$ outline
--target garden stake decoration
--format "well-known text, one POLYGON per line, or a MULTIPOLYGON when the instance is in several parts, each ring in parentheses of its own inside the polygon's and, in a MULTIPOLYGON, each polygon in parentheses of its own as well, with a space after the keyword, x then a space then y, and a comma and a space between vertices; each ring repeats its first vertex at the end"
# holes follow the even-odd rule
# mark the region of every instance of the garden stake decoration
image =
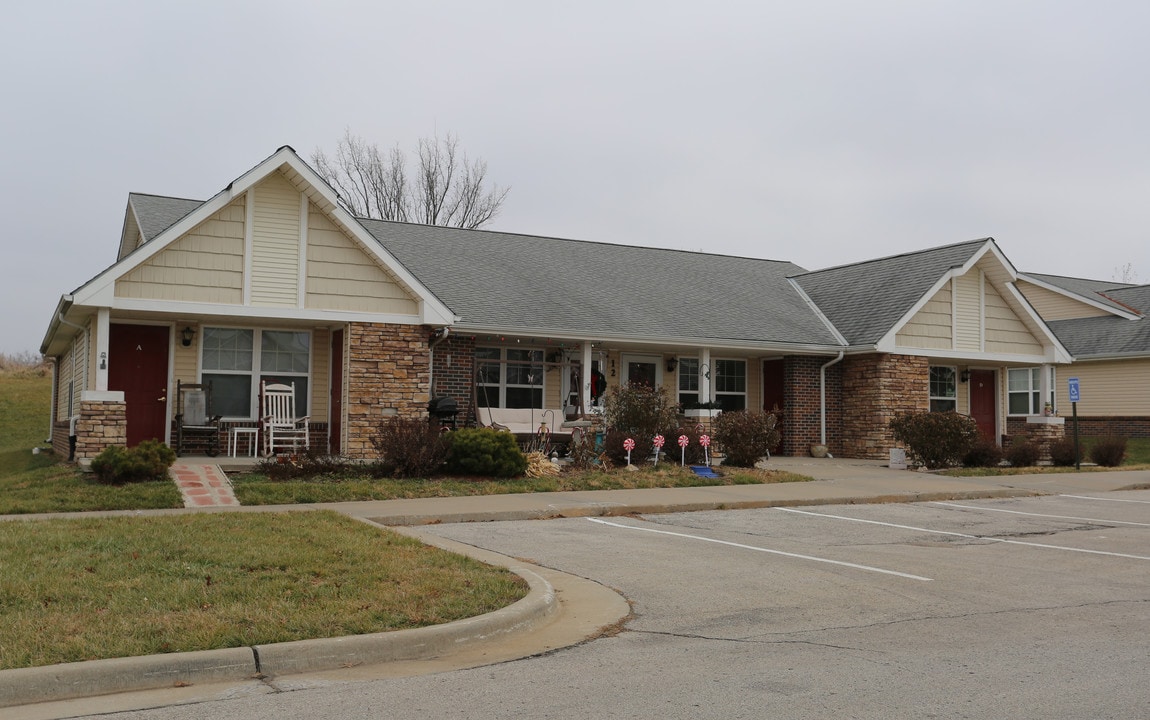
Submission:
POLYGON ((710 437, 706 434, 702 434, 699 439, 700 443, 704 449, 704 455, 705 465, 709 466, 710 464, 709 456, 708 451, 710 443, 710 437))
POLYGON ((657 466, 658 458, 665 441, 664 437, 660 434, 658 434, 653 438, 653 443, 655 447, 655 458, 654 465, 657 466))
POLYGON ((685 435, 680 435, 678 439, 678 444, 681 449, 681 466, 685 466, 685 450, 689 443, 689 438, 685 435))
POLYGON ((627 453, 627 465, 630 466, 631 464, 631 452, 635 446, 635 441, 631 438, 626 438, 623 443, 623 446, 627 453))

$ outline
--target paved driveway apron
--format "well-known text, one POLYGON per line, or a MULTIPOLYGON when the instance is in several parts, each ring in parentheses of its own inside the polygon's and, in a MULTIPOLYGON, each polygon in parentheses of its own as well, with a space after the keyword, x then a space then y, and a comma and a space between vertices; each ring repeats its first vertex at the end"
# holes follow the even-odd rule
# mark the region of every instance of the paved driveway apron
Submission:
POLYGON ((443 536, 594 579, 617 589, 634 603, 635 616, 621 633, 540 657, 453 673, 310 689, 261 698, 239 698, 203 706, 165 708, 123 717, 182 718, 217 716, 304 718, 378 716, 462 718, 563 717, 642 718, 1146 718, 1150 661, 1146 630, 1150 614, 1150 491, 1082 496, 889 505, 818 506, 632 517, 444 525, 431 528, 443 536))

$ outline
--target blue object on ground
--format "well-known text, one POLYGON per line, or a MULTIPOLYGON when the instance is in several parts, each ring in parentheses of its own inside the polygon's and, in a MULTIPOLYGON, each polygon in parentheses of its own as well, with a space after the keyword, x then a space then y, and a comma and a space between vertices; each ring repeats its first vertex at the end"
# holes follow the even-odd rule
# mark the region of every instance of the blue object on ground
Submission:
POLYGON ((721 474, 715 472, 711 467, 705 466, 693 466, 695 465, 689 467, 697 476, 708 478, 714 478, 721 477, 721 474))

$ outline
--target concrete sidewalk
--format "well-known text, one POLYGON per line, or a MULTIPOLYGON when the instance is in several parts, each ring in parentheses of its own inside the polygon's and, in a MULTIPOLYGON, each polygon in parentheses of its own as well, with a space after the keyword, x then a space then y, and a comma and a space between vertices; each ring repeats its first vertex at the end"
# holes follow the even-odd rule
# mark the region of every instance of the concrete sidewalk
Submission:
MULTIPOLYGON (((280 687, 305 673, 331 672, 338 676, 367 672, 381 674, 410 672, 397 667, 416 663, 430 671, 484 664, 578 643, 627 617, 627 601, 603 586, 467 546, 445 542, 410 528, 402 531, 489 563, 507 566, 525 578, 532 589, 527 598, 499 612, 466 621, 416 630, 248 648, 86 662, 0 672, 0 705, 11 718, 67 717, 82 702, 86 713, 97 707, 90 696, 151 689, 160 695, 117 696, 100 701, 98 706, 119 708, 195 701, 214 692, 231 692, 239 685, 272 691, 271 681, 280 687), (367 665, 373 670, 350 670, 367 665)), ((892 470, 875 461, 773 457, 769 467, 814 477, 812 482, 685 488, 542 493, 282 506, 220 507, 97 513, 103 515, 151 515, 193 512, 262 512, 327 508, 355 518, 386 526, 412 526, 439 523, 620 515, 781 506, 899 502, 1057 494, 1100 494, 1118 490, 1150 488, 1150 471, 1099 472, 952 478, 924 472, 892 470)), ((92 516, 92 512, 10 517, 5 520, 92 516)))

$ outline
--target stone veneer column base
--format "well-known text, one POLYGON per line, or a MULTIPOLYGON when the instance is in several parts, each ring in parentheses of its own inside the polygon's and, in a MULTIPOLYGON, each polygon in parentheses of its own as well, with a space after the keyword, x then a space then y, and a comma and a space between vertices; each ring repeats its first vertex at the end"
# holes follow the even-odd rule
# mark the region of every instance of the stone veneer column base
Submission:
POLYGON ((76 425, 77 442, 75 460, 90 460, 100 454, 105 448, 115 445, 124 447, 127 443, 126 403, 121 400, 81 400, 79 418, 76 425))
POLYGON ((426 418, 429 399, 430 373, 429 328, 424 326, 371 323, 352 323, 348 326, 349 342, 346 379, 348 394, 345 404, 347 442, 343 453, 351 458, 368 459, 377 457, 371 440, 380 424, 388 417, 426 418))

